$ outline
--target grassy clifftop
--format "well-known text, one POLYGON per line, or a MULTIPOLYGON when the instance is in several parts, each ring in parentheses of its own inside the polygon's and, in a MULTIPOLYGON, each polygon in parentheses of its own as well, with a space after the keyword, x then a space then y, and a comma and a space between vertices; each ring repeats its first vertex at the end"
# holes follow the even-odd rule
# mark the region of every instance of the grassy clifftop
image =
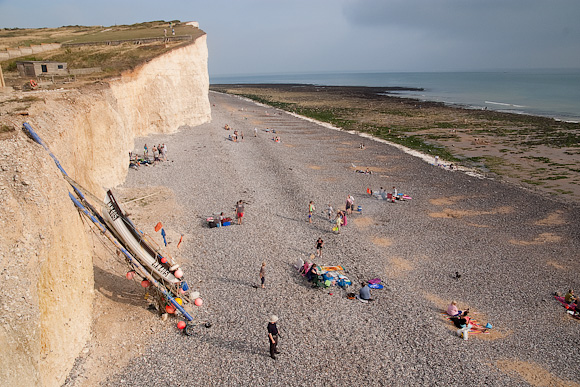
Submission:
POLYGON ((63 47, 57 50, 14 58, 0 62, 8 84, 18 84, 15 61, 30 60, 47 60, 63 62, 67 62, 69 69, 99 67, 104 71, 85 77, 86 81, 120 75, 123 71, 134 68, 140 64, 182 45, 186 45, 205 33, 200 29, 179 21, 154 21, 130 25, 123 25, 107 27, 99 26, 66 26, 58 28, 26 29, 0 29, 0 50, 47 43, 61 43, 63 47), (166 29, 168 38, 173 38, 172 31, 170 25, 174 28, 176 37, 190 37, 192 39, 163 41, 166 29), (145 41, 140 44, 135 44, 136 40, 146 39, 159 38, 162 39, 150 42, 145 41), (119 42, 119 44, 102 44, 111 41, 119 42), (80 46, 74 44, 88 44, 80 46))

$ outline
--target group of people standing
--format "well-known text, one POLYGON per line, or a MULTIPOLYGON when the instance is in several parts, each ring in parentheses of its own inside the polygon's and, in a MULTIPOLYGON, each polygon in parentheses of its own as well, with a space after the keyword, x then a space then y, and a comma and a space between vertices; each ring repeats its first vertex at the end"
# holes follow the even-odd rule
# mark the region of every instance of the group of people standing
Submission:
MULTIPOLYGON (((167 148, 165 144, 160 144, 156 146, 154 144, 151 150, 153 155, 154 161, 156 163, 160 161, 167 161, 167 148)), ((149 158, 149 149, 146 143, 144 146, 144 158, 147 159, 149 158)))
MULTIPOLYGON (((333 222, 334 220, 335 226, 333 227, 333 231, 340 235, 341 226, 347 226, 347 214, 350 215, 354 206, 354 198, 352 195, 348 195, 346 200, 345 211, 337 210, 334 219, 333 218, 334 210, 330 203, 327 206, 326 211, 328 218, 329 222, 333 222)), ((312 219, 316 208, 315 207, 314 201, 310 201, 308 208, 308 222, 312 224, 312 219)))

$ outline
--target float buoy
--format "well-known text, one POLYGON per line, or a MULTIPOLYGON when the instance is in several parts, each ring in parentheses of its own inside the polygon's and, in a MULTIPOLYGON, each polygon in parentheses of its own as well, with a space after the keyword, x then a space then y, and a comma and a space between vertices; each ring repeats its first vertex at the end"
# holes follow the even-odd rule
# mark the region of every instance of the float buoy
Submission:
POLYGON ((126 273, 126 277, 129 281, 130 280, 134 279, 136 272, 134 271, 130 271, 126 273))
POLYGON ((172 314, 176 313, 175 312, 175 308, 174 307, 170 305, 166 305, 165 309, 167 313, 172 314))
POLYGON ((150 286, 150 282, 148 280, 144 280, 141 282, 141 286, 144 288, 146 288, 150 286))
POLYGON ((182 330, 186 327, 186 323, 183 321, 179 321, 177 324, 178 329, 182 330))
POLYGON ((32 88, 36 88, 38 85, 36 81, 32 79, 30 81, 30 85, 32 88))
POLYGON ((183 272, 180 268, 178 269, 174 272, 174 276, 179 279, 180 278, 183 276, 183 272))
POLYGON ((195 298, 194 304, 197 306, 201 306, 203 304, 203 300, 201 298, 197 298, 196 300, 195 298))

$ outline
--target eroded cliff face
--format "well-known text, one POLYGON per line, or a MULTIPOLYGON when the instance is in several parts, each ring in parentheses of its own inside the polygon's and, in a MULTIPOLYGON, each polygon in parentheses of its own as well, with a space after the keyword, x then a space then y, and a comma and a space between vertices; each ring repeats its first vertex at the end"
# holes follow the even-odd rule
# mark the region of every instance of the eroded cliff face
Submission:
MULTIPOLYGON (((0 380, 2 385, 34 385, 55 386, 63 383, 77 356, 90 336, 93 290, 93 257, 94 237, 90 237, 88 225, 80 216, 68 196, 70 189, 46 152, 19 129, 0 140, 0 225, 3 231, 0 235, 0 380)), ((177 49, 142 66, 116 80, 78 90, 65 90, 33 94, 40 99, 28 109, 29 117, 0 115, 0 124, 20 127, 22 122, 29 122, 47 144, 70 176, 99 197, 103 197, 106 189, 122 183, 127 173, 129 151, 133 149, 133 138, 153 133, 170 133, 185 125, 192 126, 210 121, 209 86, 206 39, 204 35, 190 45, 177 49)))

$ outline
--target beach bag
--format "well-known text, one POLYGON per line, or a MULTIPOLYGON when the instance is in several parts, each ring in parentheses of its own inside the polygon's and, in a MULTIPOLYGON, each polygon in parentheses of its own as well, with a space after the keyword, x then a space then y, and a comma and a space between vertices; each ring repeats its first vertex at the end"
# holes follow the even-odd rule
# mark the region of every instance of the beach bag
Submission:
POLYGON ((214 221, 216 220, 208 222, 209 229, 210 228, 214 228, 218 226, 219 221, 214 221))

